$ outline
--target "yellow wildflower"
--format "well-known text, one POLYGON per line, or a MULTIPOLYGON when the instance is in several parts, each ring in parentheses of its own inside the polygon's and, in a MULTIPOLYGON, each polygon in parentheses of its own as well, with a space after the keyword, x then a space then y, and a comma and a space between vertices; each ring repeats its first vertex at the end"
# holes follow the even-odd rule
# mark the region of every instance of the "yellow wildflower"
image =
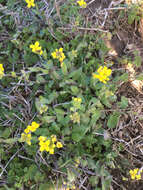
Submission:
POLYGON ((141 172, 142 172, 141 170, 139 174, 139 169, 137 168, 133 169, 135 170, 130 170, 129 172, 132 180, 136 180, 134 179, 139 180, 141 179, 141 172))
POLYGON ((57 59, 62 63, 65 58, 65 56, 63 52, 63 48, 59 48, 59 50, 57 49, 53 52, 51 54, 54 59, 57 59))
POLYGON ((32 132, 36 131, 37 128, 39 128, 40 124, 36 123, 37 122, 32 122, 31 125, 31 130, 32 132))
POLYGON ((61 142, 57 142, 56 147, 58 148, 62 148, 63 146, 61 142))
POLYGON ((4 75, 4 71, 3 64, 0 64, 0 80, 4 75))
POLYGON ((37 54, 42 55, 43 54, 42 47, 40 46, 38 41, 36 41, 35 44, 31 44, 30 47, 32 50, 32 52, 37 54))
POLYGON ((74 124, 75 123, 80 123, 80 114, 79 116, 78 112, 76 112, 71 115, 70 116, 70 117, 74 124))
POLYGON ((23 131, 27 134, 31 131, 30 128, 31 126, 28 125, 26 129, 23 131))
POLYGON ((35 5, 34 0, 26 0, 24 1, 28 4, 27 5, 28 8, 35 7, 35 5))
POLYGON ((76 158, 75 161, 75 167, 78 167, 80 163, 80 162, 79 158, 76 158))
POLYGON ((96 78, 100 80, 101 82, 106 83, 107 83, 108 79, 109 81, 109 76, 111 75, 112 71, 113 70, 109 69, 105 66, 104 67, 102 66, 101 65, 97 71, 98 74, 93 73, 92 75, 95 80, 96 78))
POLYGON ((72 100, 73 108, 71 108, 71 111, 76 111, 76 109, 79 109, 81 105, 82 99, 80 98, 74 98, 73 96, 72 100))
POLYGON ((55 144, 51 144, 49 147, 49 154, 54 154, 54 148, 56 147, 55 144))
POLYGON ((42 152, 46 150, 47 147, 46 146, 45 142, 41 141, 39 142, 40 148, 41 153, 42 152))
POLYGON ((23 133, 21 135, 21 139, 19 139, 23 142, 25 142, 29 145, 31 145, 31 134, 27 134, 23 133))
POLYGON ((78 3, 80 7, 85 8, 87 7, 87 3, 83 0, 80 0, 76 2, 78 3))
POLYGON ((24 131, 25 133, 29 133, 31 130, 31 132, 35 132, 36 130, 40 125, 38 123, 34 122, 32 122, 32 124, 27 126, 27 127, 24 131))
POLYGON ((47 138, 43 136, 41 136, 37 139, 39 139, 40 150, 41 152, 46 151, 50 153, 48 154, 54 154, 54 151, 56 147, 58 148, 62 148, 63 146, 61 142, 58 142, 55 144, 56 140, 57 142, 56 136, 57 135, 51 135, 51 137, 47 140, 46 141, 47 138))
POLYGON ((81 103, 82 101, 82 99, 80 98, 73 98, 74 103, 75 102, 77 102, 81 103))
POLYGON ((141 174, 137 174, 139 175, 136 175, 136 179, 139 180, 141 179, 141 174))
POLYGON ((49 154, 54 154, 54 149, 49 149, 49 154))
POLYGON ((51 139, 53 143, 57 141, 56 135, 51 135, 51 139))
POLYGON ((45 141, 47 138, 43 136, 41 136, 37 139, 40 141, 45 141))

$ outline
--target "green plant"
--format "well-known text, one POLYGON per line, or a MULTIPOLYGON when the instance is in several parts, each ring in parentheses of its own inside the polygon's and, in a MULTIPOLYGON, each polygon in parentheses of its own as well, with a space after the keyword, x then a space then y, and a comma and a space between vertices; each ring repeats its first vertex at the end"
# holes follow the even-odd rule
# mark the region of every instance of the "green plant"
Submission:
MULTIPOLYGON (((2 74, 0 88, 0 109, 1 113, 0 134, 0 156, 2 164, 6 166, 6 172, 1 166, 0 171, 7 180, 6 188, 24 188, 39 189, 43 190, 48 188, 54 189, 55 184, 59 181, 59 186, 65 185, 66 188, 73 188, 78 185, 78 180, 85 175, 89 178, 84 184, 91 188, 106 190, 110 188, 112 177, 108 170, 113 162, 117 155, 112 149, 112 142, 110 136, 107 135, 107 131, 114 129, 117 125, 123 110, 127 108, 128 104, 127 98, 123 96, 118 102, 116 92, 119 81, 127 77, 120 74, 113 79, 112 63, 105 63, 105 59, 108 49, 101 38, 100 32, 96 34, 86 34, 76 33, 77 25, 82 26, 84 19, 80 14, 81 8, 72 0, 60 4, 56 4, 54 8, 54 1, 48 2, 53 15, 49 18, 44 10, 44 1, 35 2, 35 4, 31 4, 27 1, 28 9, 25 2, 8 0, 7 2, 0 1, 2 5, 0 34, 2 34, 2 40, 0 44, 0 65, 1 67, 0 74, 2 74), (72 36, 67 32, 61 32, 60 28, 68 23, 74 26, 72 36), (20 27, 16 21, 17 16, 9 14, 15 9, 15 14, 19 14, 20 27), (8 35, 5 38, 4 29, 8 35), (99 56, 99 49, 103 55, 99 56)), ((140 60, 136 56, 136 66, 140 60)))

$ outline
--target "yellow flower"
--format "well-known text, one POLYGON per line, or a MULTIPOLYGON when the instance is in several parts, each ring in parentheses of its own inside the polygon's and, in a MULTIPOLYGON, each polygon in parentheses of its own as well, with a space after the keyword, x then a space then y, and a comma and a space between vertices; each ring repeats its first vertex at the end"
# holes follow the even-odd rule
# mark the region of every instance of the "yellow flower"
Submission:
POLYGON ((29 133, 31 131, 32 132, 36 131, 36 130, 40 125, 37 123, 36 122, 32 122, 32 124, 27 126, 27 127, 24 131, 25 133, 29 133))
POLYGON ((3 64, 0 64, 0 80, 4 75, 4 71, 3 64))
POLYGON ((56 135, 51 135, 51 138, 53 143, 57 141, 56 135))
POLYGON ((49 154, 54 154, 54 149, 49 149, 49 154))
POLYGON ((74 108, 71 108, 71 111, 74 111, 75 109, 79 109, 81 105, 82 99, 81 98, 74 98, 74 97, 72 98, 72 103, 74 108), (74 108, 75 108, 75 109, 74 108))
POLYGON ((54 154, 54 148, 56 147, 55 144, 51 143, 49 146, 49 154, 54 154))
POLYGON ((80 163, 80 162, 79 158, 76 158, 75 161, 75 167, 78 167, 80 163))
POLYGON ((0 64, 0 71, 4 72, 3 64, 0 64))
POLYGON ((51 54, 54 59, 57 59, 62 63, 65 58, 65 56, 63 52, 63 48, 59 48, 59 50, 57 49, 53 52, 51 54))
POLYGON ((23 142, 25 142, 29 145, 31 145, 31 134, 27 134, 23 133, 21 135, 21 139, 19 139, 23 142))
POLYGON ((142 172, 141 170, 139 174, 138 171, 139 173, 139 169, 137 168, 133 169, 135 170, 130 170, 129 172, 132 180, 136 180, 134 179, 139 180, 141 179, 141 172, 142 172))
POLYGON ((45 142, 41 141, 39 142, 40 148, 41 153, 42 152, 46 150, 47 147, 46 146, 45 142))
POLYGON ((76 112, 71 115, 70 116, 70 117, 74 124, 75 123, 80 123, 80 114, 79 116, 78 112, 76 112))
POLYGON ((27 135, 31 130, 30 131, 31 126, 28 125, 26 129, 24 131, 27 135))
POLYGON ((28 4, 27 5, 28 8, 35 7, 35 5, 34 0, 26 0, 24 1, 28 4))
POLYGON ((62 148, 63 146, 61 142, 57 142, 56 147, 58 148, 62 148))
POLYGON ((50 140, 48 139, 45 143, 45 149, 47 152, 51 149, 49 147, 50 143, 50 140))
POLYGON ((84 0, 80 0, 76 2, 80 5, 78 6, 81 6, 82 8, 86 8, 87 6, 87 4, 84 0))
POLYGON ((73 98, 74 103, 75 102, 77 102, 81 103, 82 101, 82 99, 80 98, 73 98))
POLYGON ((112 71, 113 70, 109 69, 105 66, 104 67, 102 66, 101 65, 97 71, 98 74, 93 73, 92 75, 95 80, 96 78, 100 80, 101 82, 106 83, 107 83, 108 79, 109 81, 109 76, 111 75, 112 71))
POLYGON ((36 41, 35 44, 31 44, 30 47, 32 50, 32 52, 37 54, 42 55, 43 54, 42 47, 40 46, 38 41, 36 41))
POLYGON ((36 123, 37 122, 33 122, 32 121, 31 126, 34 130, 35 131, 38 127, 39 129, 40 124, 36 123))
POLYGON ((40 141, 45 141, 47 138, 43 136, 41 136, 37 139, 40 141))
POLYGON ((51 137, 47 140, 46 141, 47 138, 43 136, 41 136, 38 138, 40 142, 39 141, 40 148, 40 150, 41 152, 46 151, 50 153, 48 154, 54 154, 54 151, 56 147, 58 148, 62 148, 63 146, 61 142, 57 142, 56 144, 55 146, 55 142, 57 141, 56 136, 57 135, 51 135, 51 137))
POLYGON ((139 173, 137 176, 136 174, 136 179, 139 180, 141 179, 141 175, 139 173))

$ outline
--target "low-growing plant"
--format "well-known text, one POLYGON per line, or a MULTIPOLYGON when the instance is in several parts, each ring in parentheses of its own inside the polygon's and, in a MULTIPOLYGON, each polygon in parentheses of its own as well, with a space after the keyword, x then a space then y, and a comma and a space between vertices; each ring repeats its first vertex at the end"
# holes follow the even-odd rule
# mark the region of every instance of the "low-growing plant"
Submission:
MULTIPOLYGON (((119 101, 116 95, 116 91, 120 80, 129 80, 125 73, 114 76, 113 63, 104 61, 108 50, 103 41, 100 37, 100 33, 94 34, 75 34, 74 30, 72 34, 59 32, 58 28, 72 20, 81 24, 83 19, 79 12, 88 5, 85 1, 76 1, 71 0, 60 5, 55 5, 54 10, 60 11, 47 18, 44 12, 41 8, 45 1, 38 2, 30 0, 26 0, 22 2, 16 1, 12 2, 9 0, 7 2, 1 1, 2 7, 2 16, 0 32, 2 33, 2 40, 0 44, 0 77, 1 81, 0 88, 0 109, 1 113, 0 120, 0 157, 1 159, 0 178, 6 178, 7 183, 4 185, 8 189, 25 188, 45 190, 46 189, 56 189, 56 185, 68 189, 79 189, 82 179, 89 190, 93 188, 105 190, 110 189, 112 177, 109 171, 114 166, 113 162, 116 157, 116 152, 112 150, 112 141, 108 131, 113 129, 117 126, 119 119, 128 105, 127 97, 122 96, 119 101), (15 9, 16 13, 19 12, 23 25, 18 26, 15 22, 15 16, 10 19, 10 15, 5 10, 5 6, 8 11, 15 9), (3 27, 8 33, 5 38, 3 27), (102 56, 99 55, 99 49, 102 54, 102 56), (26 9, 25 18, 23 14, 26 9), (57 15, 59 18, 56 22, 57 15)), ((49 2, 50 11, 54 1, 49 2)), ((130 172, 132 178, 135 178, 133 172, 130 172)))

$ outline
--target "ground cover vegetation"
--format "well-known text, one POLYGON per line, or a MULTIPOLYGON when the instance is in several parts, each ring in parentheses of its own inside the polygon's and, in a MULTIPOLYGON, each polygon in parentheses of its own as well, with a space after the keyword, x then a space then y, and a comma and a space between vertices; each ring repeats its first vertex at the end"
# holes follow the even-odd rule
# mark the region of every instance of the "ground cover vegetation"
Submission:
POLYGON ((134 3, 130 1, 110 1, 58 0, 43 0, 39 1, 29 0, 0 0, 0 190, 30 190, 71 190, 75 189, 98 190, 143 189, 142 132, 143 121, 142 112, 142 50, 141 46, 143 34, 143 17, 142 13, 143 1, 134 3))

